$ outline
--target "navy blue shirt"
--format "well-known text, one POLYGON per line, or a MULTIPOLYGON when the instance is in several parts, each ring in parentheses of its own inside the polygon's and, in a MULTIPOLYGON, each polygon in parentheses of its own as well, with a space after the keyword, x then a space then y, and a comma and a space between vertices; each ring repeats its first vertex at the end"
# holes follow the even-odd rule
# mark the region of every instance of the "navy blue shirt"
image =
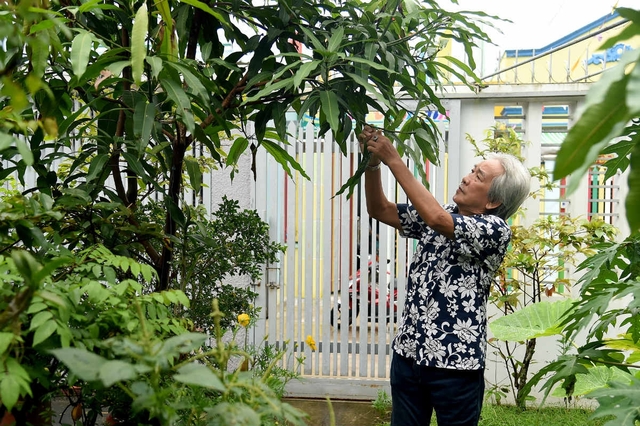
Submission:
POLYGON ((510 226, 498 216, 485 214, 468 216, 458 214, 456 205, 444 205, 445 210, 451 213, 454 224, 454 239, 450 239, 429 228, 411 205, 399 204, 397 208, 402 227, 401 236, 418 239, 417 247, 409 270, 406 300, 400 325, 392 346, 396 353, 416 360, 418 364, 433 367, 463 370, 484 369, 486 356, 486 335, 487 331, 486 304, 492 283, 505 255, 511 236, 510 226))

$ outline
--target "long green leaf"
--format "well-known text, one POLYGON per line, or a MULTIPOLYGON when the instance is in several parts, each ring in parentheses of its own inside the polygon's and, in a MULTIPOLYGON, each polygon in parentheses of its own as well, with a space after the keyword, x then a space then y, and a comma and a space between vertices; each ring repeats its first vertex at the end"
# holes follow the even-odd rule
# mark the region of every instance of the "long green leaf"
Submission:
POLYGON ((219 24, 225 27, 229 28, 228 20, 229 19, 212 9, 205 3, 198 0, 180 0, 180 2, 188 4, 201 10, 211 15, 216 18, 219 24))
POLYGON ((181 86, 177 83, 169 78, 165 78, 161 80, 161 85, 165 90, 167 94, 175 103, 178 116, 182 117, 182 121, 190 132, 193 132, 195 125, 194 117, 191 111, 191 104, 188 97, 181 86))
POLYGON ((319 95, 320 95, 321 107, 328 122, 331 128, 335 132, 339 132, 339 116, 338 99, 335 93, 330 90, 325 91, 321 91, 319 95))
POLYGON ((133 25, 131 39, 131 52, 132 74, 135 83, 139 86, 141 85, 141 81, 144 70, 144 61, 147 53, 146 46, 146 39, 148 31, 148 11, 146 3, 144 1, 136 13, 133 25))
POLYGON ((629 190, 625 202, 625 206, 627 219, 631 233, 637 233, 640 229, 640 144, 637 144, 632 153, 630 159, 630 169, 628 177, 628 186, 629 190))
POLYGON ((626 84, 626 79, 611 84, 608 88, 607 96, 603 98, 601 102, 595 103, 587 107, 580 119, 569 131, 558 153, 553 175, 554 179, 560 179, 585 166, 590 166, 595 160, 600 150, 613 138, 618 135, 611 130, 623 129, 628 119, 628 110, 625 103, 620 101, 625 96, 626 84))
POLYGON ((314 60, 312 61, 306 62, 302 64, 294 76, 293 83, 294 87, 301 87, 302 81, 306 79, 312 71, 314 71, 322 62, 318 60, 314 60))
POLYGON ((345 72, 345 74, 351 78, 357 83, 364 87, 367 91, 375 96, 379 102, 389 108, 392 106, 389 104, 389 100, 384 97, 375 87, 364 78, 352 73, 345 72))
POLYGON ((242 153, 244 153, 249 145, 248 139, 244 137, 240 137, 235 140, 228 153, 226 160, 227 165, 236 165, 239 158, 242 153))
POLYGON ((22 159, 27 166, 33 165, 34 161, 34 156, 26 142, 20 139, 15 139, 16 147, 22 158, 22 159))
POLYGON ((175 62, 167 62, 167 65, 173 68, 179 72, 183 77, 185 82, 195 95, 204 101, 209 103, 209 94, 207 90, 203 84, 190 69, 182 64, 175 62))
POLYGON ((140 102, 136 104, 133 118, 134 124, 134 135, 139 138, 141 142, 140 147, 141 151, 148 145, 155 122, 156 109, 155 105, 147 102, 140 102))
POLYGON ((190 158, 185 158, 185 165, 190 181, 192 187, 195 193, 199 193, 202 185, 202 175, 199 164, 194 158, 188 157, 190 158))
POLYGON ((289 176, 292 176, 292 172, 289 165, 299 172, 305 179, 310 180, 310 178, 303 169, 290 154, 279 145, 273 142, 266 139, 262 141, 262 145, 272 156, 283 168, 289 176))
POLYGON ((97 154, 91 161, 88 172, 86 178, 87 183, 91 182, 103 174, 106 165, 109 160, 110 156, 107 154, 97 154))
POLYGON ((263 97, 271 94, 279 90, 288 88, 292 86, 294 80, 293 76, 285 79, 272 83, 267 84, 264 88, 254 95, 245 99, 243 104, 253 102, 263 97))
POLYGON ((338 49, 343 41, 344 35, 344 27, 340 26, 333 32, 330 39, 328 44, 328 48, 329 52, 331 52, 336 53, 338 49))
POLYGON ((70 59, 73 72, 77 78, 81 78, 87 67, 92 49, 93 39, 92 35, 86 31, 80 31, 74 38, 72 42, 70 59))

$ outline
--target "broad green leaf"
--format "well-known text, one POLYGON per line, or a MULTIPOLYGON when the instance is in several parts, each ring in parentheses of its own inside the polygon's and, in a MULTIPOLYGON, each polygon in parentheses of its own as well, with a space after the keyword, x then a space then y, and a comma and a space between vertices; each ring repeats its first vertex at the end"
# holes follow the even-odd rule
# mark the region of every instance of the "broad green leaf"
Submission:
POLYGON ((131 65, 131 61, 119 61, 111 63, 107 66, 107 70, 111 72, 114 76, 118 76, 123 73, 122 72, 124 68, 131 65))
POLYGON ((319 94, 321 103, 322 112, 323 111, 331 128, 335 132, 339 132, 339 114, 338 99, 335 93, 330 90, 325 91, 321 91, 319 94))
POLYGON ((6 149, 12 146, 14 142, 14 138, 12 136, 5 133, 0 133, 0 153, 6 149))
POLYGON ((104 386, 109 387, 118 382, 135 379, 139 374, 133 365, 127 362, 119 360, 110 360, 105 362, 100 366, 98 375, 104 386))
POLYGON ((171 100, 175 102, 177 115, 183 118, 182 120, 189 132, 193 132, 195 125, 194 117, 191 110, 191 104, 189 99, 180 84, 168 78, 165 78, 160 81, 162 86, 171 100))
POLYGON ((92 35, 89 32, 81 30, 74 38, 72 42, 70 59, 74 75, 80 79, 86 70, 92 49, 93 39, 92 35))
POLYGON ((54 356, 68 367, 71 372, 79 378, 86 381, 94 381, 99 379, 100 370, 103 364, 108 362, 106 359, 85 349, 73 348, 52 349, 51 352, 54 356))
POLYGON ((177 297, 178 303, 182 304, 183 306, 188 307, 190 306, 190 301, 184 292, 177 290, 175 292, 177 297))
POLYGON ((197 160, 191 157, 187 157, 189 158, 185 158, 185 165, 189 178, 192 187, 195 193, 199 193, 202 186, 202 173, 200 169, 200 166, 197 160))
POLYGON ((49 311, 42 311, 34 315, 34 316, 31 321, 30 324, 29 330, 33 330, 37 328, 43 324, 43 323, 52 318, 53 318, 53 314, 49 311))
POLYGON ((34 257, 29 252, 21 250, 16 250, 11 253, 11 256, 19 273, 23 276, 26 284, 30 287, 35 288, 41 284, 34 277, 35 274, 42 269, 42 265, 38 263, 34 257))
MULTIPOLYGON (((573 388, 572 396, 583 396, 598 389, 607 387, 609 382, 613 380, 622 382, 631 380, 632 376, 618 368, 613 368, 605 366, 598 366, 588 369, 588 374, 576 374, 576 381, 573 388)), ((556 388, 552 395, 561 398, 566 396, 564 388, 556 388)))
POLYGON ((175 380, 185 384, 199 386, 220 391, 225 391, 226 388, 220 379, 210 368, 203 364, 196 363, 194 362, 181 367, 173 377, 175 380))
POLYGON ((607 416, 613 416, 613 419, 604 424, 604 426, 636 426, 638 417, 638 407, 640 407, 640 380, 632 377, 632 383, 614 381, 609 383, 609 387, 596 390, 586 395, 590 398, 594 398, 598 401, 599 405, 594 414, 593 417, 597 418, 607 416))
POLYGON ((53 320, 48 320, 41 325, 37 328, 35 330, 32 344, 34 347, 41 343, 51 336, 55 332, 57 328, 57 323, 53 320))
POLYGON ((571 307, 573 302, 569 299, 565 299, 553 302, 544 301, 531 304, 511 314, 499 318, 493 321, 489 324, 491 332, 498 340, 519 342, 545 336, 551 336, 560 333, 561 329, 559 325, 562 317, 571 307))
POLYGON ((8 374, 4 374, 0 381, 0 396, 2 403, 9 411, 13 409, 17 402, 20 395, 20 384, 18 380, 15 376, 8 374))
POLYGON ((631 233, 637 233, 640 229, 640 143, 634 149, 630 157, 630 168, 627 181, 629 190, 625 202, 625 207, 627 214, 627 219, 631 233))
POLYGON ((144 61, 147 53, 146 44, 146 39, 148 31, 148 11, 146 2, 143 2, 139 9, 137 11, 134 20, 131 37, 131 54, 132 74, 135 84, 140 86, 142 82, 142 77, 144 70, 144 61))
POLYGON ((0 357, 5 352, 13 340, 14 336, 14 333, 0 332, 0 357))
POLYGON ((28 373, 18 361, 14 358, 9 357, 6 361, 6 370, 8 373, 21 380, 26 384, 31 380, 31 378, 28 373))
POLYGON ((640 116, 640 57, 639 61, 631 71, 629 75, 627 86, 627 91, 625 100, 629 109, 629 112, 632 117, 636 117, 640 116))

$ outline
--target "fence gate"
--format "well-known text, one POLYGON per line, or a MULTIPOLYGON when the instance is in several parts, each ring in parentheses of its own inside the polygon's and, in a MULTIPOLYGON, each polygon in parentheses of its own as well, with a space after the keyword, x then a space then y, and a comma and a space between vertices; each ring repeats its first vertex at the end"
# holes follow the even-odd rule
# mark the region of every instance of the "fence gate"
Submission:
MULTIPOLYGON (((257 211, 270 226, 271 239, 286 245, 286 250, 279 262, 266 266, 263 280, 254 288, 259 295, 257 305, 263 307, 253 336, 255 345, 268 344, 287 351, 281 365, 301 373, 301 380, 290 381, 286 390, 290 396, 362 399, 374 399, 379 389, 387 388, 390 362, 390 345, 404 299, 406 270, 413 248, 412 241, 399 237, 393 228, 368 220, 363 188, 359 187, 348 200, 346 194, 332 197, 356 169, 360 156, 356 136, 351 134, 347 156, 343 155, 329 135, 319 139, 314 125, 301 128, 292 122, 290 144, 283 147, 302 167, 309 180, 297 171, 291 179, 277 162, 262 150, 257 153, 255 203, 257 211)), ((382 167, 382 176, 387 197, 400 203, 407 199, 404 193, 397 193, 395 182, 387 169, 382 167)))

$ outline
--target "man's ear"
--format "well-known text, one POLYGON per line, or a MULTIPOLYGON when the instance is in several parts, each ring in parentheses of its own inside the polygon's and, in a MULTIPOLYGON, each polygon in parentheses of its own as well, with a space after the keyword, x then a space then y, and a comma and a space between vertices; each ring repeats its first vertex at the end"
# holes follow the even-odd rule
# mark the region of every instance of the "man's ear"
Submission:
POLYGON ((486 211, 491 211, 503 204, 500 202, 487 202, 486 207, 485 205, 486 211))

